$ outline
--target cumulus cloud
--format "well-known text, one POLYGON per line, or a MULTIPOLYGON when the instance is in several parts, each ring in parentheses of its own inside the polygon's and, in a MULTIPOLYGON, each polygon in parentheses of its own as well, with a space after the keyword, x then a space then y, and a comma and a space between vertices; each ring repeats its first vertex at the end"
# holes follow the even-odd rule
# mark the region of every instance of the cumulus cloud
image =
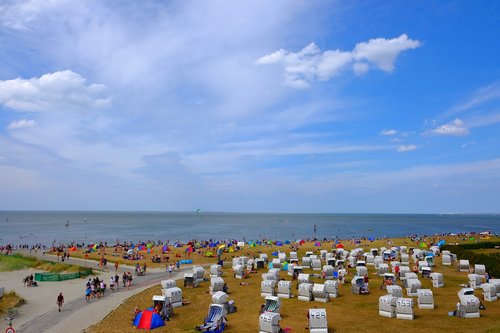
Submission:
POLYGON ((397 130, 393 129, 385 129, 380 132, 380 135, 389 136, 396 135, 398 133, 397 130))
POLYGON ((15 121, 9 124, 7 128, 10 129, 17 129, 30 128, 36 126, 36 124, 35 120, 27 119, 20 119, 22 120, 15 121))
POLYGON ((4 80, 0 81, 0 103, 12 109, 19 111, 27 111, 34 112, 60 110, 72 110, 80 108, 102 108, 110 105, 111 99, 108 94, 108 89, 106 85, 100 84, 93 84, 87 85, 85 80, 81 75, 70 70, 44 74, 38 78, 25 79, 19 78, 11 80, 4 80))
POLYGON ((410 39, 405 33, 397 38, 389 39, 382 38, 370 39, 369 41, 358 43, 352 51, 330 50, 322 51, 315 43, 311 43, 298 52, 293 52, 283 49, 277 51, 261 57, 256 62, 257 65, 264 65, 279 64, 283 66, 284 70, 284 84, 294 88, 307 88, 313 80, 324 81, 330 80, 333 77, 340 75, 342 71, 352 64, 352 69, 356 75, 362 75, 368 72, 371 65, 385 72, 392 72, 395 68, 394 64, 399 54, 405 50, 414 49, 421 45, 420 41, 410 39))
POLYGON ((430 134, 446 136, 450 135, 451 136, 464 136, 469 134, 469 130, 468 129, 463 121, 457 118, 451 122, 437 127, 428 132, 428 134, 430 134))
POLYGON ((409 39, 406 34, 403 34, 397 38, 389 39, 381 38, 371 39, 367 42, 358 43, 353 50, 354 58, 358 61, 367 61, 373 63, 381 70, 387 72, 391 72, 395 69, 394 64, 397 57, 403 51, 416 48, 421 45, 420 41, 409 39))
POLYGON ((398 153, 399 152, 406 152, 413 151, 417 149, 417 146, 415 145, 402 145, 397 148, 398 153))

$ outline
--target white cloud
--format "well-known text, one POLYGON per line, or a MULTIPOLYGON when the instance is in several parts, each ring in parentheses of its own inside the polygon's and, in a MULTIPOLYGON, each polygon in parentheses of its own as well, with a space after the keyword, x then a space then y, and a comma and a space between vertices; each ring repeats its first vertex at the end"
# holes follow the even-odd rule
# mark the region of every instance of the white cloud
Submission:
POLYGON ((380 132, 380 135, 389 136, 396 135, 398 133, 397 130, 393 129, 385 129, 380 132))
POLYGON ((7 128, 10 129, 17 129, 30 128, 36 126, 36 122, 35 120, 21 119, 22 120, 15 121, 9 124, 7 128))
POLYGON ((41 13, 56 8, 68 0, 29 0, 25 1, 13 0, 4 0, 2 4, 0 4, 0 24, 8 28, 16 30, 29 30, 30 24, 36 20, 41 13))
POLYGON ((396 38, 390 39, 381 38, 371 39, 367 42, 358 43, 352 51, 330 50, 322 51, 315 43, 311 43, 296 53, 283 49, 277 51, 261 57, 256 62, 257 65, 262 65, 281 64, 284 68, 284 84, 293 88, 307 88, 313 80, 326 81, 333 77, 337 76, 351 64, 353 70, 356 75, 364 75, 370 68, 369 64, 373 64, 382 71, 391 72, 395 69, 394 64, 398 55, 405 50, 412 49, 419 47, 422 44, 417 40, 408 39, 408 35, 404 34, 396 38))
POLYGON ((406 34, 403 34, 397 38, 389 39, 381 38, 371 39, 367 42, 358 43, 353 50, 353 54, 356 61, 367 61, 375 64, 380 69, 386 72, 391 72, 395 69, 394 64, 397 57, 403 51, 416 48, 421 45, 420 41, 409 39, 406 34))
POLYGON ((454 136, 464 136, 469 134, 469 130, 468 129, 463 121, 457 118, 451 122, 440 126, 431 130, 431 131, 427 132, 427 134, 432 134, 445 136, 449 135, 454 136))
POLYGON ((398 153, 399 152, 406 152, 413 151, 417 149, 417 146, 415 145, 402 145, 397 148, 398 153))
POLYGON ((19 78, 0 81, 0 103, 12 109, 20 111, 59 111, 72 110, 82 108, 99 108, 109 106, 111 102, 111 98, 107 95, 108 89, 104 84, 94 84, 86 85, 86 80, 80 75, 70 70, 56 72, 45 74, 38 78, 25 79, 19 78))

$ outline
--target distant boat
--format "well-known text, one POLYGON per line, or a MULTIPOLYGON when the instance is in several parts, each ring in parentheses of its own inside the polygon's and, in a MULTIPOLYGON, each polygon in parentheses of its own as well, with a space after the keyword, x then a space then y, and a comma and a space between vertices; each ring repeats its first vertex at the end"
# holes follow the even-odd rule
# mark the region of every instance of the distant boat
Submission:
POLYGON ((65 226, 68 227, 69 225, 69 219, 68 221, 67 219, 66 224, 65 226))

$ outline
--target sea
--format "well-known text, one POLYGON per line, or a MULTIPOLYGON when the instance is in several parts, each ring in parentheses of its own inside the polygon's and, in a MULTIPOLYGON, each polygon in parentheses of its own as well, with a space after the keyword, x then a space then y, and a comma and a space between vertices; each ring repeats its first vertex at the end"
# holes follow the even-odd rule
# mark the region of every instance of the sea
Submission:
POLYGON ((187 241, 193 239, 203 240, 214 239, 229 239, 248 240, 266 238, 277 240, 294 240, 317 237, 318 239, 375 237, 373 238, 406 236, 411 234, 428 235, 450 233, 479 232, 489 231, 500 235, 500 214, 491 215, 453 214, 319 214, 263 213, 234 213, 204 212, 199 210, 195 212, 162 212, 70 211, 0 211, 0 244, 45 244, 77 242, 82 243, 128 241, 187 241))

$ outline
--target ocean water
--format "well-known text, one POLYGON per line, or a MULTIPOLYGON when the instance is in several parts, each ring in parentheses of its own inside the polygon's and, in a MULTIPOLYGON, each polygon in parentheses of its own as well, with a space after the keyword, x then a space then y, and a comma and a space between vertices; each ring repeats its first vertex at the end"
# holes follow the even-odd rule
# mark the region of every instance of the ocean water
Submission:
POLYGON ((293 240, 312 237, 324 238, 339 237, 343 238, 360 237, 390 237, 403 236, 416 233, 429 235, 439 233, 481 232, 487 230, 500 234, 500 215, 464 215, 382 214, 295 214, 188 212, 110 212, 54 211, 0 211, 0 244, 33 244, 38 242, 49 245, 53 242, 102 242, 153 240, 186 241, 192 239, 225 239, 232 238, 249 240, 264 237, 283 240, 293 240), (316 224, 316 235, 313 231, 316 224))

